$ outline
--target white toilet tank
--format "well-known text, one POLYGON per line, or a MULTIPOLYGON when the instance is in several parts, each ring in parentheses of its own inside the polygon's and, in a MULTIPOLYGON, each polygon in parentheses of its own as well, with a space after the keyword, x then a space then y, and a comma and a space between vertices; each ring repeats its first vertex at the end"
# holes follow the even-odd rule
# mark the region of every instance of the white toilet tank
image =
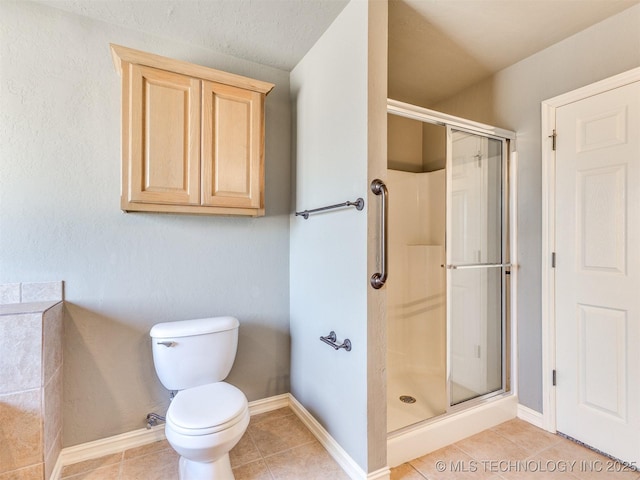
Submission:
POLYGON ((153 358, 156 372, 163 385, 169 390, 179 390, 224 380, 228 375, 233 365, 237 349, 239 320, 233 317, 226 316, 191 320, 161 323, 154 325, 150 330, 153 358))

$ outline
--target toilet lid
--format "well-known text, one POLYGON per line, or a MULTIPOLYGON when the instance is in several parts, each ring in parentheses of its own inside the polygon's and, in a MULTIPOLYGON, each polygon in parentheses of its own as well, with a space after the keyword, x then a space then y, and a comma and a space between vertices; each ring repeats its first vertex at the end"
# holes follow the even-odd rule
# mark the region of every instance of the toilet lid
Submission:
POLYGON ((217 382, 183 390, 178 393, 171 403, 167 412, 167 422, 183 433, 188 434, 198 435, 220 431, 230 427, 242 419, 244 415, 248 415, 248 402, 242 391, 230 384, 223 382, 217 382))

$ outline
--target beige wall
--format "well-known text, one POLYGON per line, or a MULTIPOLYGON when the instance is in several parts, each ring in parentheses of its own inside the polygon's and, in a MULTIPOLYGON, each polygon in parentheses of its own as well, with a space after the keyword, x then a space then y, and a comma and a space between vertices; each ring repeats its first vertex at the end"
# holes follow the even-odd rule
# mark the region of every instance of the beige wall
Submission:
POLYGON ((519 394, 521 403, 537 411, 542 411, 541 358, 541 168, 541 101, 636 67, 640 66, 640 5, 637 5, 544 50, 506 69, 444 102, 429 107, 451 114, 517 131, 518 169, 518 216, 520 220, 518 227, 519 262, 518 281, 518 320, 519 394))
POLYGON ((427 123, 425 122, 422 127, 423 133, 423 171, 430 172, 444 169, 446 165, 446 127, 439 125, 427 123))
POLYGON ((388 161, 388 167, 391 169, 412 172, 422 172, 423 142, 422 122, 397 115, 387 114, 387 127, 388 147, 387 151, 388 161))
POLYGON ((404 117, 399 115, 387 114, 387 132, 388 144, 387 153, 389 169, 411 172, 429 172, 445 168, 446 158, 446 127, 404 117))
POLYGON ((64 377, 65 447, 144 427, 147 412, 165 413, 169 395, 156 378, 153 366, 148 332, 153 323, 218 315, 236 315, 241 321, 238 355, 228 381, 244 390, 250 401, 289 391, 289 270, 290 126, 289 73, 189 45, 81 17, 30 2, 0 2, 0 159, 0 283, 66 280, 66 319, 64 377), (222 217, 120 212, 120 79, 113 66, 109 50, 110 42, 275 83, 276 87, 266 100, 266 216, 258 219, 222 217))

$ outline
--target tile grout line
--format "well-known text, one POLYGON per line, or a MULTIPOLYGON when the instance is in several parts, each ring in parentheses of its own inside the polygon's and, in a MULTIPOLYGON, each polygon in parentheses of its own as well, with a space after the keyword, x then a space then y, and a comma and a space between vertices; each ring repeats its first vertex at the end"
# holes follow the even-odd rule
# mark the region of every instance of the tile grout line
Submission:
POLYGON ((125 451, 127 450, 123 450, 121 455, 121 459, 119 463, 118 480, 122 480, 123 479, 124 469, 124 463, 125 451))
MULTIPOLYGON (((256 460, 252 460, 251 462, 246 462, 234 468, 234 469, 240 467, 261 461, 267 469, 267 473, 269 473, 269 477, 273 480, 276 479, 271 472, 269 465, 265 459, 263 454, 255 440, 251 432, 248 427, 244 435, 249 435, 249 439, 260 456, 260 458, 256 460)), ((259 422, 255 425, 258 425, 263 422, 259 422)))
MULTIPOLYGON (((265 456, 258 446, 258 445, 250 431, 249 427, 246 432, 249 433, 250 437, 257 449, 260 454, 262 459, 267 460, 265 459, 281 453, 286 452, 301 446, 310 444, 318 440, 313 437, 307 442, 287 448, 283 450, 275 452, 265 456)), ((285 418, 292 417, 298 418, 293 411, 291 414, 285 415, 272 420, 281 420, 285 418)), ((305 430, 308 430, 305 425, 305 430)))
POLYGON ((283 453, 289 452, 298 448, 312 444, 316 442, 319 443, 315 438, 314 439, 304 443, 291 447, 287 448, 287 449, 272 453, 266 456, 262 456, 265 461, 270 458, 283 453))
POLYGON ((480 460, 475 457, 458 445, 459 442, 456 442, 456 443, 449 445, 454 447, 463 453, 468 456, 473 460, 477 462, 481 462, 481 460, 480 460))
MULTIPOLYGON (((557 446, 562 442, 561 437, 558 436, 558 441, 557 441, 551 445, 548 446, 542 449, 535 454, 535 456, 540 455, 548 450, 552 449, 552 448, 557 446)), ((533 457, 534 455, 530 456, 533 457)), ((529 459, 530 457, 526 458, 529 459)))
POLYGON ((408 463, 408 464, 413 470, 414 471, 418 473, 418 475, 419 475, 426 480, 429 480, 427 476, 418 470, 414 465, 409 462, 408 463))
MULTIPOLYGON (((559 435, 553 434, 556 438, 556 442, 541 449, 530 455, 525 458, 525 460, 528 460, 535 456, 539 455, 543 452, 561 443, 562 439, 559 435)), ((518 446, 515 442, 499 432, 495 430, 495 427, 490 429, 494 433, 503 438, 513 443, 518 446)), ((537 426, 533 428, 538 428, 537 426)))
MULTIPOLYGON (((86 474, 100 469, 112 467, 117 464, 119 465, 123 461, 124 455, 124 451, 118 452, 120 456, 119 460, 109 464, 101 465, 87 469, 82 470, 66 476, 62 476, 62 470, 61 473, 60 480, 64 480, 75 477, 79 475, 86 474)), ((82 462, 77 462, 80 463, 89 462, 94 461, 98 459, 115 455, 115 454, 109 454, 93 459, 86 460, 82 462)), ((76 465, 77 464, 71 464, 67 466, 76 465)))
MULTIPOLYGON (((300 447, 312 444, 318 440, 313 438, 307 442, 302 443, 286 449, 266 455, 262 452, 249 428, 248 427, 246 432, 260 456, 260 459, 245 463, 236 467, 235 468, 262 460, 266 467, 271 478, 275 480, 275 478, 268 460, 274 456, 288 452, 300 447)), ((293 411, 289 414, 272 419, 275 420, 281 420, 290 417, 297 417, 293 411)), ((257 425, 270 420, 265 420, 256 424, 257 425)))
POLYGON ((246 432, 249 436, 249 437, 260 456, 260 459, 264 464, 271 479, 275 480, 275 478, 268 463, 265 458, 262 452, 258 446, 257 443, 254 438, 252 433, 248 430, 250 429, 248 427, 246 432))
MULTIPOLYGON (((261 451, 254 439, 252 434, 249 432, 250 437, 257 449, 263 461, 267 467, 272 478, 275 479, 275 477, 270 467, 268 459, 280 454, 286 453, 303 446, 309 445, 317 441, 317 439, 313 438, 309 441, 283 450, 266 455, 261 451)), ((289 416, 296 416, 294 412, 289 416)), ((290 415, 287 415, 280 418, 285 418, 290 415)))
MULTIPOLYGON (((459 442, 457 442, 451 445, 455 446, 459 450, 470 457, 473 460, 481 464, 483 463, 483 460, 477 458, 463 448, 458 445, 459 442)), ((508 441, 517 447, 520 448, 516 443, 502 435, 497 432, 493 431, 493 429, 489 429, 499 436, 508 441)), ((498 472, 492 472, 500 479, 505 480, 505 477, 498 472)), ((493 455, 493 450, 492 453, 493 455)))

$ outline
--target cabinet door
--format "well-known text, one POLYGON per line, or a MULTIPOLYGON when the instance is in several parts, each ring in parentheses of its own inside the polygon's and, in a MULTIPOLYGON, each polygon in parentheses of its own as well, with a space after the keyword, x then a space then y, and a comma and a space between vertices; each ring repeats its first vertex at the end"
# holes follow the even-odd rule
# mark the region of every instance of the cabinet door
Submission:
POLYGON ((263 149, 263 94, 203 80, 202 159, 202 205, 262 209, 263 149))
POLYGON ((131 65, 129 142, 124 138, 125 149, 129 144, 128 181, 128 201, 141 203, 198 205, 200 201, 200 81, 186 76, 139 65, 131 65))

